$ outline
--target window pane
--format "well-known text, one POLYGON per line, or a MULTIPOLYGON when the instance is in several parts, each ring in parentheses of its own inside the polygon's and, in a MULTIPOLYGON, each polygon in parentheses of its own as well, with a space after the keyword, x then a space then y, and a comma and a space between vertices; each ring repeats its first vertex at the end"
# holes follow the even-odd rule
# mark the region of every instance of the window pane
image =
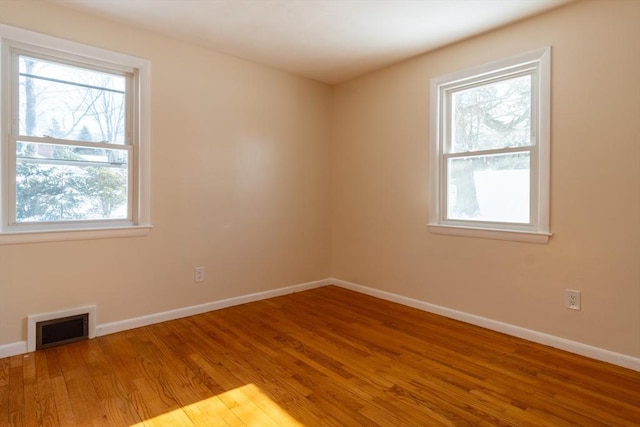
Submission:
POLYGON ((126 77, 52 62, 20 55, 19 66, 19 129, 21 135, 34 136, 48 136, 56 138, 98 142, 104 141, 119 144, 125 144, 125 97, 126 77))
POLYGON ((25 222, 119 219, 126 219, 128 215, 128 154, 126 150, 79 147, 64 145, 42 144, 18 142, 16 173, 16 222, 25 222))
POLYGON ((530 223, 530 154, 526 153, 519 153, 459 158, 448 158, 447 219, 518 223, 530 223))
POLYGON ((526 146, 531 144, 531 75, 518 77, 491 83, 452 93, 452 116, 451 130, 452 134, 450 152, 462 152, 511 147, 526 146))

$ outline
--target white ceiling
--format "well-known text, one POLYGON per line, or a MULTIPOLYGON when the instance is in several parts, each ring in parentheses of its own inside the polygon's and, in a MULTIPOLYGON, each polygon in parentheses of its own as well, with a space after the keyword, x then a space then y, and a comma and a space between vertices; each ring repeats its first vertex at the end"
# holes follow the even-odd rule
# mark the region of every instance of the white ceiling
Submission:
POLYGON ((216 51, 236 56, 330 84, 338 83, 416 55, 565 4, 572 0, 48 0, 53 2, 95 14, 208 47, 216 51))

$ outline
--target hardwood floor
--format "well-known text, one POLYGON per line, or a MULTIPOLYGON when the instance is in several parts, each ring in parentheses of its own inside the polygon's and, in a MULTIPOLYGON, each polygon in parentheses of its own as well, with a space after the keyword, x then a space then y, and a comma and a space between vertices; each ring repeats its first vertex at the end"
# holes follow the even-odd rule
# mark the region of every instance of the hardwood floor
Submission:
POLYGON ((438 425, 561 426, 640 426, 640 373, 635 372, 331 286, 235 307, 0 360, 0 426, 194 426, 434 426, 438 425))

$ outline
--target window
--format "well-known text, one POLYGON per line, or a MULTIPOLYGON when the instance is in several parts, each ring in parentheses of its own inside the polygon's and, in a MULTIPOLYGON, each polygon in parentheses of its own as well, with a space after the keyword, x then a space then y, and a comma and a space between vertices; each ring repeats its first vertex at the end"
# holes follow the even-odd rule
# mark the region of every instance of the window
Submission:
POLYGON ((436 78, 431 80, 431 184, 429 229, 434 233, 546 243, 549 237, 549 177, 550 47, 538 50, 475 68, 436 78))
POLYGON ((148 81, 149 65, 147 61, 2 25, 0 29, 2 40, 2 161, 0 165, 2 181, 2 215, 0 243, 122 236, 146 234, 149 228, 148 160, 148 81))

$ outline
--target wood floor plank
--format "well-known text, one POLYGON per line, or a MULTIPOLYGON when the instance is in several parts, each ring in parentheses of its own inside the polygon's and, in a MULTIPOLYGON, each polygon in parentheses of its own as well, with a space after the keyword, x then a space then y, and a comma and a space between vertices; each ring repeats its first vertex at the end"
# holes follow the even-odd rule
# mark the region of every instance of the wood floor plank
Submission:
POLYGON ((0 426, 6 426, 10 425, 9 416, 9 393, 10 389, 9 385, 10 375, 10 358, 4 358, 0 360, 0 426))
POLYGON ((0 360, 0 426, 233 426, 481 426, 640 426, 640 373, 332 286, 320 288, 212 312, 0 360))
POLYGON ((141 421, 134 407, 129 400, 123 385, 120 383, 119 378, 112 369, 111 361, 104 354, 100 345, 93 345, 88 342, 77 343, 78 350, 79 349, 96 393, 97 404, 100 406, 102 414, 99 420, 94 419, 94 423, 100 423, 110 425, 126 425, 135 423, 141 421))
POLYGON ((9 376, 10 362, 11 358, 7 357, 8 358, 4 358, 0 359, 0 387, 7 386, 9 385, 9 376))
POLYGON ((10 361, 9 376, 9 384, 7 408, 7 418, 10 426, 22 426, 26 425, 25 422, 24 400, 25 394, 22 362, 23 356, 12 356, 10 361))
POLYGON ((54 426, 59 425, 59 421, 55 405, 55 401, 47 364, 46 357, 43 353, 28 354, 24 359, 23 370, 23 376, 25 392, 25 425, 54 426))
POLYGON ((38 384, 36 380, 36 375, 35 354, 26 354, 23 359, 23 363, 22 367, 23 375, 24 401, 25 425, 40 425, 42 420, 41 403, 41 397, 38 392, 38 384))
MULTIPOLYGON (((59 360, 61 365, 68 394, 76 421, 80 425, 92 425, 102 419, 105 414, 102 408, 97 404, 98 398, 88 367, 84 362, 87 360, 82 357, 84 343, 73 343, 75 344, 64 346, 59 348, 59 360)), ((95 343, 85 343, 92 346, 95 343)))
POLYGON ((73 410, 72 404, 68 394, 67 387, 60 362, 60 352, 64 347, 54 347, 38 352, 46 358, 51 390, 54 399, 55 409, 55 414, 58 420, 59 426, 69 426, 78 425, 73 410))

